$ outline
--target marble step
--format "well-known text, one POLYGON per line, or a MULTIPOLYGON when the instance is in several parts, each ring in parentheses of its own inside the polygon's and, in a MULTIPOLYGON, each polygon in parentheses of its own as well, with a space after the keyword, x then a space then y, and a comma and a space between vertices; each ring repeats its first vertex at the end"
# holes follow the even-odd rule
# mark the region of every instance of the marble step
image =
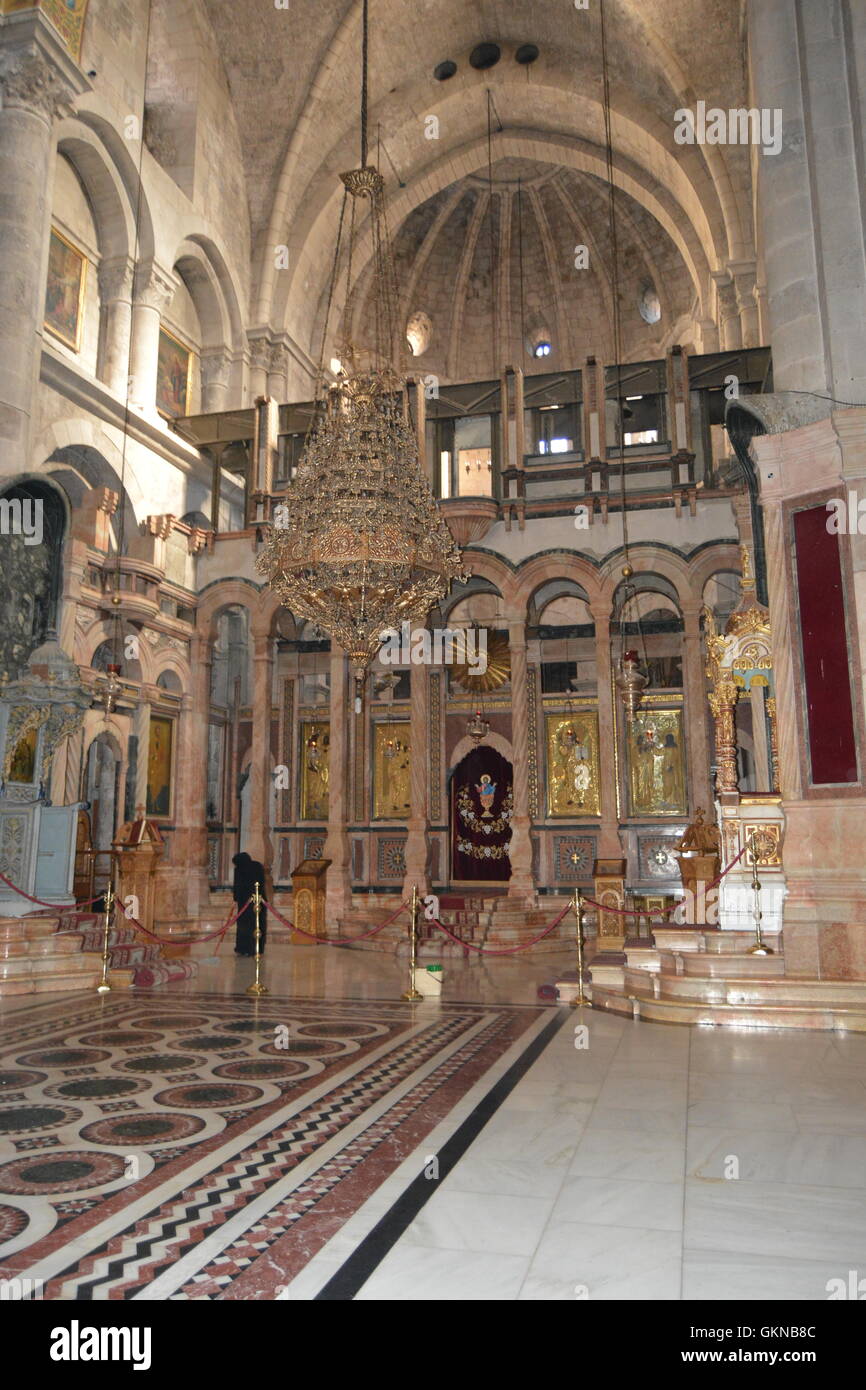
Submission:
MULTIPOLYGON (((727 978, 732 979, 782 977, 785 973, 785 961, 782 955, 761 956, 738 953, 714 954, 703 952, 677 955, 664 951, 654 953, 658 958, 658 967, 663 975, 688 976, 707 978, 727 978)), ((634 952, 627 950, 626 955, 631 967, 634 952)))
POLYGON ((670 999, 649 999, 628 996, 593 984, 590 990, 593 1008, 627 1016, 634 1019, 697 1026, 780 1029, 785 1028, 866 1033, 866 1003, 858 1008, 834 1004, 823 1006, 816 1001, 811 1005, 728 1003, 707 1003, 670 999))
POLYGON ((866 1010, 866 981, 826 981, 789 978, 773 979, 725 978, 705 979, 665 975, 649 977, 645 973, 625 971, 624 985, 626 993, 645 993, 660 998, 690 999, 701 1002, 719 1002, 773 1007, 777 1006, 842 1007, 866 1010), (654 988, 646 990, 650 982, 654 988))
POLYGON ((81 939, 77 934, 69 935, 59 935, 52 933, 47 935, 34 938, 0 939, 0 961, 43 956, 68 955, 76 955, 81 952, 82 944, 81 939))

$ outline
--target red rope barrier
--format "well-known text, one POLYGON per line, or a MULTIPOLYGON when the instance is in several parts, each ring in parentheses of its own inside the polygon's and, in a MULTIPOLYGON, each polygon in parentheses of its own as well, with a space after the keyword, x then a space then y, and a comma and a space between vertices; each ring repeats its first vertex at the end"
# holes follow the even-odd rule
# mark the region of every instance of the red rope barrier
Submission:
MULTIPOLYGON (((679 901, 671 907, 654 913, 647 910, 621 909, 600 904, 596 900, 582 895, 582 902, 592 906, 606 913, 622 916, 657 918, 669 916, 676 912, 683 902, 679 901)), ((749 847, 747 845, 716 878, 706 886, 706 892, 718 885, 722 880, 736 865, 747 851, 749 847)))
MULTIPOLYGON (((223 937, 229 928, 237 922, 239 918, 254 900, 250 898, 238 910, 235 914, 229 917, 225 924, 212 933, 200 934, 193 937, 163 937, 151 931, 136 919, 124 911, 122 915, 125 920, 151 938, 164 944, 194 944, 201 942, 208 941, 217 937, 223 937)), ((115 916, 115 926, 117 926, 117 920, 115 916)))
POLYGON ((492 949, 466 942, 452 933, 448 928, 437 919, 430 919, 437 926, 453 941, 467 950, 474 950, 480 954, 493 956, 508 955, 530 948, 549 935, 563 920, 571 908, 571 903, 569 902, 558 917, 536 937, 529 941, 510 948, 492 949))
POLYGON ((392 924, 401 913, 408 908, 408 903, 402 903, 395 913, 385 921, 369 931, 350 938, 341 939, 317 936, 302 929, 285 918, 273 904, 266 903, 266 905, 283 925, 297 932, 320 945, 330 944, 336 946, 344 946, 376 935, 386 927, 392 924))
POLYGON ((15 892, 29 901, 44 907, 55 909, 59 914, 76 908, 90 906, 99 900, 101 894, 91 899, 65 906, 38 899, 20 888, 0 872, 0 880, 15 892))

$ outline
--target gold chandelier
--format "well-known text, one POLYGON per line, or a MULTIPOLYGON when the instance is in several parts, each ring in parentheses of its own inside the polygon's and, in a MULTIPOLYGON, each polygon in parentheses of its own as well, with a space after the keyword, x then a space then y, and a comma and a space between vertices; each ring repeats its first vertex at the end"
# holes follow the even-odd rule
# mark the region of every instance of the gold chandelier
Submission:
MULTIPOLYGON (((343 345, 338 380, 319 404, 294 480, 282 505, 277 506, 256 566, 292 613, 315 624, 349 655, 355 677, 357 708, 366 671, 387 632, 407 620, 424 622, 433 604, 445 596, 453 579, 464 579, 461 556, 421 470, 416 436, 408 417, 404 379, 393 360, 401 336, 395 330, 397 294, 384 205, 384 179, 367 161, 367 4, 364 0, 361 124, 361 168, 343 174, 344 196, 328 302, 332 303, 338 276, 348 200, 349 213, 346 306, 350 303, 355 226, 364 204, 368 204, 373 261, 372 317, 374 346, 343 345)), ((329 315, 325 316, 317 395, 322 381, 329 315)))

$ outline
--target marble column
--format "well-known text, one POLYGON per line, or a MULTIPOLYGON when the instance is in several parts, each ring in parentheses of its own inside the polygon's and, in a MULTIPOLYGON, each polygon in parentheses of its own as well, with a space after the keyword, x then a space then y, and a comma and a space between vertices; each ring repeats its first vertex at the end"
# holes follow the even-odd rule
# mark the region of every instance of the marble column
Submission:
POLYGON ((608 603, 597 603, 589 606, 595 626, 595 639, 598 707, 599 742, 600 802, 601 818, 597 853, 599 858, 623 858, 623 851, 619 836, 617 805, 617 772, 615 756, 616 731, 613 702, 610 621, 611 610, 608 603))
POLYGON ((509 642, 511 663, 513 782, 513 803, 512 836, 510 844, 511 875, 507 896, 534 902, 535 888, 532 870, 531 818, 529 796, 529 722, 525 617, 508 619, 509 642))
POLYGON ((348 794, 348 739, 351 698, 347 658, 341 650, 332 646, 330 673, 330 735, 328 827, 323 856, 332 862, 327 874, 326 906, 327 928, 330 932, 351 909, 351 890, 349 840, 347 828, 349 807, 348 794))
POLYGON ((130 361, 134 265, 127 257, 101 261, 98 272, 100 307, 100 337, 97 376, 118 397, 125 401, 130 378, 130 361))
POLYGON ((203 353, 201 357, 201 380, 202 398, 201 405, 202 413, 217 413, 228 410, 232 363, 229 353, 220 350, 203 353))
POLYGON ((78 96, 91 88, 69 55, 53 25, 38 10, 7 15, 0 22, 0 464, 7 473, 28 469, 42 344, 50 209, 51 174, 54 155, 53 120, 78 96))
MULTIPOLYGON (((134 708, 132 716, 132 732, 137 738, 137 755, 133 810, 139 805, 146 806, 151 706, 147 700, 142 699, 134 708)), ((182 823, 181 808, 183 797, 180 784, 181 780, 179 775, 174 797, 175 805, 175 821, 182 823)), ((179 726, 176 730, 178 738, 178 745, 181 750, 185 745, 180 737, 181 731, 179 726)), ((181 753, 177 764, 179 772, 182 768, 183 756, 181 753)))
POLYGON ((260 861, 268 873, 273 855, 270 826, 273 785, 271 766, 271 727, 273 704, 273 682, 274 640, 270 633, 253 631, 253 646, 252 736, 249 787, 249 818, 246 847, 252 858, 260 861))
MULTIPOLYGON (((213 652, 209 633, 198 632, 193 635, 190 645, 191 691, 184 693, 181 715, 178 726, 178 739, 181 752, 178 762, 178 778, 176 790, 176 828, 172 842, 173 862, 185 870, 185 889, 188 913, 193 916, 207 908, 209 897, 207 861, 206 801, 207 789, 208 733, 213 652)), ((147 763, 147 748, 139 744, 139 769, 147 763)))
POLYGON ((130 403, 144 414, 157 416, 156 398, 158 373, 158 352, 161 317, 171 302, 178 283, 174 276, 154 265, 142 266, 136 278, 132 316, 132 347, 130 377, 130 403))
POLYGON ((863 151, 866 117, 866 72, 862 59, 866 34, 864 6, 847 0, 748 0, 748 43, 753 105, 779 114, 779 149, 756 158, 758 213, 768 296, 775 391, 794 390, 824 393, 849 402, 866 401, 866 256, 864 252, 863 151))
POLYGON ((707 691, 700 625, 701 604, 697 602, 691 603, 684 602, 682 606, 684 624, 683 657, 684 709, 688 743, 690 808, 693 815, 698 807, 703 807, 708 816, 712 818, 713 792, 710 783, 710 744, 707 715, 708 711, 707 691))
POLYGON ((426 666, 413 666, 411 670, 410 743, 411 753, 410 780, 410 812, 405 853, 404 899, 411 896, 413 885, 417 885, 421 897, 429 891, 429 844, 428 793, 429 771, 427 742, 429 719, 429 674, 426 666))
POLYGON ((288 395, 288 368, 289 362, 287 345, 280 340, 271 345, 268 360, 267 395, 272 399, 278 402, 286 402, 288 395))

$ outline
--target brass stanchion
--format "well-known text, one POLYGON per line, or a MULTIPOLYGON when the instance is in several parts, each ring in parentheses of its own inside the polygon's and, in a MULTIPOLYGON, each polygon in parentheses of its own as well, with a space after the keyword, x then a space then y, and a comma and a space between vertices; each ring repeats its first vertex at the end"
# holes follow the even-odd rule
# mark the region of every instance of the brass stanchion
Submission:
POLYGON ((408 990, 401 995, 401 999, 405 1001, 414 1001, 422 999, 422 995, 415 986, 415 975, 417 956, 417 931, 419 906, 417 885, 413 885, 410 925, 410 977, 408 990))
POLYGON ((578 1007, 590 1003, 585 993, 583 976, 584 966, 583 911, 582 896, 578 888, 573 896, 571 905, 575 914, 576 924, 576 936, 578 971, 578 992, 577 997, 571 1000, 571 1007, 578 1007))
POLYGON ((254 932, 255 946, 255 980, 245 991, 249 994, 259 996, 270 992, 260 979, 261 957, 260 944, 261 932, 260 921, 261 901, 260 887, 257 881, 254 888, 253 900, 255 917, 255 928, 254 932))
POLYGON ((766 944, 762 936, 761 924, 762 920, 761 900, 760 895, 762 886, 758 877, 758 855, 756 837, 753 833, 750 841, 752 860, 752 886, 755 897, 755 904, 753 910, 756 940, 754 945, 748 949, 748 953, 758 956, 767 956, 775 953, 771 947, 766 944))
POLYGON ((110 953, 109 948, 109 939, 111 920, 113 913, 115 900, 112 886, 110 881, 104 896, 105 909, 104 913, 103 936, 102 969, 100 981, 97 987, 97 992, 101 994, 111 992, 112 987, 108 978, 110 953))

